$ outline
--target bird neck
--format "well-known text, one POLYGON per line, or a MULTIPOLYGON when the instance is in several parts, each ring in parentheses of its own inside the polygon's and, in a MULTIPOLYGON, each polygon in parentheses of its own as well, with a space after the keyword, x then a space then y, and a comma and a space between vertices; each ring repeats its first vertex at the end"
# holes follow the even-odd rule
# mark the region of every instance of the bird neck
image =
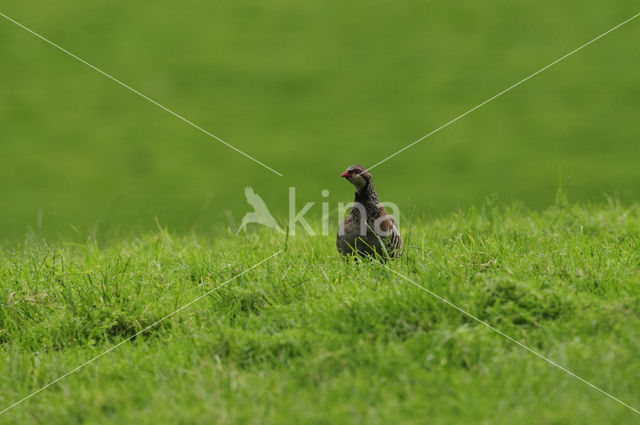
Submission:
POLYGON ((355 203, 359 203, 363 205, 367 211, 373 210, 377 210, 380 203, 379 199, 372 181, 370 179, 365 186, 355 192, 355 203))

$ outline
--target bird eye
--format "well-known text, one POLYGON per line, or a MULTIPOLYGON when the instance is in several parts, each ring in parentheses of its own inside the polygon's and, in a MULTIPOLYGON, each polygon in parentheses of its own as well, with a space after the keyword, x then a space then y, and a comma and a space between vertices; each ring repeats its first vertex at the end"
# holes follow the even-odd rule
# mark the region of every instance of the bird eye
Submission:
POLYGON ((355 174, 359 174, 360 172, 360 170, 354 169, 356 170, 352 170, 351 173, 355 174))

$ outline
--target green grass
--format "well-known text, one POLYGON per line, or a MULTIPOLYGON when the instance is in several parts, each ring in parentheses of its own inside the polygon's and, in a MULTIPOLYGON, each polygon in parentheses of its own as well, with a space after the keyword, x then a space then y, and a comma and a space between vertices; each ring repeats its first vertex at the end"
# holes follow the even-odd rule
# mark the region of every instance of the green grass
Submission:
MULTIPOLYGON (((380 423, 604 424, 637 422, 636 414, 370 261, 347 262, 336 255, 332 237, 284 237, 268 231, 213 239, 159 231, 138 237, 101 244, 49 243, 35 236, 0 256, 0 409, 17 400, 281 249, 281 254, 4 414, 0 421, 14 424, 146 423, 380 423)), ((406 253, 389 266, 635 407, 640 407, 640 338, 640 205, 621 206, 613 202, 598 206, 559 205, 541 212, 486 206, 404 224, 406 253)))
MULTIPOLYGON (((335 252, 333 237, 285 237, 261 229, 240 237, 232 235, 248 208, 242 190, 251 184, 282 224, 286 220, 289 185, 297 187, 297 206, 314 201, 309 220, 319 225, 321 202, 329 202, 335 226, 335 205, 352 200, 352 188, 337 177, 350 163, 373 164, 637 13, 637 1, 562 0, 542 6, 531 1, 411 0, 397 4, 386 1, 262 2, 253 0, 125 2, 121 0, 0 2, 1 11, 283 173, 279 178, 0 17, 0 410, 281 249, 283 253, 1 416, 0 423, 382 423, 632 423, 634 413, 372 262, 344 262, 335 252)), ((637 408, 640 404, 639 361, 640 230, 639 57, 640 22, 638 18, 372 171, 382 200, 395 202, 402 211, 406 254, 389 266, 637 408), (559 186, 576 204, 554 197, 559 186)))
MULTIPOLYGON (((279 178, 2 18, 0 22, 0 167, 0 241, 19 242, 30 228, 43 230, 49 240, 64 240, 96 230, 99 238, 107 233, 127 238, 154 229, 154 216, 177 232, 214 233, 227 224, 228 210, 238 220, 246 210, 242 189, 249 184, 279 213, 287 213, 287 186, 298 186, 300 199, 318 201, 321 189, 330 189, 332 204, 352 197, 338 176, 350 163, 373 164, 637 13, 638 1, 561 0, 541 6, 534 1, 413 0, 397 5, 381 0, 303 2, 284 0, 160 1, 152 3, 112 0, 51 2, 44 0, 21 2, 0 0, 0 10, 285 174, 279 178)), ((479 204, 489 193, 540 210, 552 205, 560 174, 573 200, 598 203, 606 192, 630 203, 640 198, 640 143, 640 92, 638 86, 640 19, 617 30, 375 170, 374 177, 384 199, 440 214, 479 204)))

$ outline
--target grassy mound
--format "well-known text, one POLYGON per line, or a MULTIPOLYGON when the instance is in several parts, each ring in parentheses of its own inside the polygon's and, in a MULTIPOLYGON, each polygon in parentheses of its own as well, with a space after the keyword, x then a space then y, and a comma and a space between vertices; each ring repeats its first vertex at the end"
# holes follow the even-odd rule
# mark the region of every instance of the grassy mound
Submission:
MULTIPOLYGON (((347 262, 337 256, 332 237, 289 237, 265 230, 211 241, 197 236, 175 236, 166 231, 99 246, 95 243, 50 246, 45 241, 29 240, 16 249, 0 252, 0 410, 6 407, 278 251, 278 255, 7 412, 0 418, 6 423, 165 423, 169 417, 174 423, 506 423, 630 423, 637 415, 628 409, 549 364, 372 261, 347 262)), ((602 206, 564 206, 533 214, 514 208, 473 209, 440 218, 404 224, 405 254, 390 267, 631 405, 640 407, 640 364, 637 354, 640 350, 640 207, 602 206)))

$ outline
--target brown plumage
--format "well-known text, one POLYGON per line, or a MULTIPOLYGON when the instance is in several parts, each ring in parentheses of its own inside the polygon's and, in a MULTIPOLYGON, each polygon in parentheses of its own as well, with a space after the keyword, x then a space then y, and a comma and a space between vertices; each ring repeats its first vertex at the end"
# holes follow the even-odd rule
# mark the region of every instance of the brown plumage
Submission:
POLYGON ((399 256, 401 252, 402 242, 395 219, 388 214, 378 197, 374 187, 371 175, 364 167, 357 165, 352 165, 341 175, 355 186, 355 201, 348 214, 339 227, 336 243, 339 253, 343 255, 350 255, 357 254, 364 257, 374 257, 378 256, 383 259, 399 256))

